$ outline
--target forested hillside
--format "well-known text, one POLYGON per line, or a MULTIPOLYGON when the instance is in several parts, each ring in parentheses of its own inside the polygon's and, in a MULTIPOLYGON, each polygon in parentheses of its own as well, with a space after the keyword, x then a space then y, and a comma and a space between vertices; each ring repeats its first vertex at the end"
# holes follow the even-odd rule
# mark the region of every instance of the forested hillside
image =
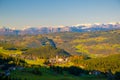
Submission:
POLYGON ((119 62, 120 58, 120 54, 112 54, 114 55, 110 55, 106 57, 95 58, 89 59, 84 59, 80 57, 76 56, 77 57, 71 57, 71 61, 75 64, 74 65, 82 67, 82 68, 90 71, 95 70, 97 70, 105 73, 106 72, 110 71, 109 70, 113 73, 115 74, 116 72, 120 72, 120 60, 119 62))

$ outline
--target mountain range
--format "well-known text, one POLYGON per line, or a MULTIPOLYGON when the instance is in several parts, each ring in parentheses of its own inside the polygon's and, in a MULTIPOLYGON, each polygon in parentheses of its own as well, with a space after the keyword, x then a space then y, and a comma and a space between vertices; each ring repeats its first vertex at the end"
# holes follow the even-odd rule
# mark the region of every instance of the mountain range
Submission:
POLYGON ((39 34, 55 33, 58 32, 56 33, 63 32, 87 32, 100 31, 111 30, 116 29, 120 29, 120 23, 118 22, 114 23, 110 23, 104 24, 96 24, 98 23, 94 24, 81 24, 70 26, 55 27, 34 27, 26 28, 22 30, 12 29, 4 27, 0 28, 0 35, 9 35, 7 34, 11 35, 9 34, 13 35, 16 34, 17 35, 32 34, 34 35, 39 34))

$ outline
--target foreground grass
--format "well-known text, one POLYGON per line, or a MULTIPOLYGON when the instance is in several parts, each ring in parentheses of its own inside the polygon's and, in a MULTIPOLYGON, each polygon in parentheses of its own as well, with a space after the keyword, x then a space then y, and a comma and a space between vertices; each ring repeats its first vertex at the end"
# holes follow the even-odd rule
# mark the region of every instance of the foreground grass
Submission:
POLYGON ((70 74, 66 73, 62 74, 58 74, 52 71, 48 68, 42 68, 39 70, 43 73, 41 75, 37 74, 34 74, 30 72, 29 71, 33 69, 32 68, 30 69, 26 69, 27 71, 22 71, 18 70, 12 71, 10 76, 12 80, 13 78, 16 79, 17 78, 21 80, 105 80, 107 79, 101 76, 88 75, 80 76, 74 76, 70 74))

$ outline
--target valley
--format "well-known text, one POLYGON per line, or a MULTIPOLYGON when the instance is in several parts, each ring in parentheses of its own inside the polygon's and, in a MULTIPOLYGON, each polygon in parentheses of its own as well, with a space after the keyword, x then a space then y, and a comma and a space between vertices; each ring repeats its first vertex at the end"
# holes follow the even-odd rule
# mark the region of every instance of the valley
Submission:
POLYGON ((114 80, 118 80, 120 73, 119 75, 120 69, 120 61, 119 63, 120 57, 120 41, 120 30, 110 30, 106 31, 86 32, 79 33, 75 32, 67 32, 43 34, 31 35, 1 35, 0 38, 0 79, 5 80, 37 80, 35 79, 42 80, 89 80, 105 80, 109 78, 113 78, 114 80), (49 78, 47 77, 45 76, 49 76, 49 78))
POLYGON ((0 80, 120 80, 120 0, 0 0, 0 80))

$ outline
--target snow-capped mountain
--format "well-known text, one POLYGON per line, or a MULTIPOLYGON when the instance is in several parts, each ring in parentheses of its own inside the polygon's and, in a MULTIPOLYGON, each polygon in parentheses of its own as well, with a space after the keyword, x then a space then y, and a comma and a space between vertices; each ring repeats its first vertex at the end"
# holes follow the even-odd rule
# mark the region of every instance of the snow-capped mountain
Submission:
POLYGON ((0 34, 2 35, 3 34, 7 35, 8 34, 15 34, 19 35, 30 34, 35 34, 33 35, 38 34, 50 33, 59 32, 85 32, 96 31, 111 30, 116 29, 120 29, 120 23, 112 23, 102 24, 96 23, 94 24, 79 24, 71 26, 67 26, 57 27, 34 27, 24 28, 23 30, 19 30, 7 28, 6 27, 0 28, 0 34))

